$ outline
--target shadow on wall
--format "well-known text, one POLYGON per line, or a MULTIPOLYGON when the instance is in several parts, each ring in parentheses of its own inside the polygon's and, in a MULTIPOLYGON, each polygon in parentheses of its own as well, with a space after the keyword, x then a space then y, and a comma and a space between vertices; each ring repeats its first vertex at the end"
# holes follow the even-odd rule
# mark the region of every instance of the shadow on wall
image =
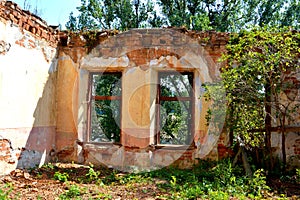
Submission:
MULTIPOLYGON (((46 162, 50 161, 52 152, 56 151, 55 150, 55 144, 56 122, 56 78, 57 74, 56 71, 57 61, 53 60, 49 69, 48 73, 48 77, 43 89, 42 95, 39 99, 33 114, 34 120, 31 130, 24 130, 29 134, 25 146, 21 150, 20 156, 17 164, 17 168, 31 168, 42 165, 46 162)), ((36 85, 37 88, 32 88, 33 92, 38 90, 36 85)))

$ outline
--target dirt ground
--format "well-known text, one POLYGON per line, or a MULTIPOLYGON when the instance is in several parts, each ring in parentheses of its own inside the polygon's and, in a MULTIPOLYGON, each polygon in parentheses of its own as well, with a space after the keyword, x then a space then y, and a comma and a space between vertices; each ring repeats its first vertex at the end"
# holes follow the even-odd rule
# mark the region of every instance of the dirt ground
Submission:
MULTIPOLYGON (((87 174, 89 174, 90 167, 73 164, 56 164, 55 166, 45 167, 35 169, 27 171, 18 169, 14 171, 9 175, 0 177, 0 200, 5 199, 3 194, 7 194, 8 199, 19 199, 23 200, 34 199, 44 199, 48 200, 57 199, 133 199, 144 199, 148 200, 153 199, 168 199, 169 191, 158 187, 164 180, 154 179, 143 181, 136 180, 121 184, 108 179, 112 173, 116 173, 116 172, 110 169, 97 169, 102 180, 107 180, 111 182, 108 184, 103 184, 103 182, 98 182, 94 180, 88 179, 87 174), (67 182, 56 180, 54 179, 55 171, 59 171, 61 175, 66 172, 68 180, 67 182), (66 195, 69 190, 71 185, 76 185, 75 191, 79 192, 79 195, 71 196, 66 195)), ((291 199, 300 199, 300 185, 297 185, 274 178, 269 180, 269 185, 273 190, 277 191, 281 194, 286 194, 291 199)), ((124 174, 117 172, 114 176, 124 176, 124 174)))
MULTIPOLYGON (((155 180, 148 182, 138 182, 130 184, 116 184, 112 183, 103 185, 94 181, 88 181, 86 176, 89 172, 89 168, 85 166, 73 164, 56 164, 55 169, 47 168, 41 168, 27 171, 18 169, 14 171, 9 175, 0 178, 0 191, 1 191, 1 184, 7 187, 3 190, 9 191, 9 199, 16 199, 26 200, 33 199, 43 199, 47 200, 58 199, 128 199, 163 199, 158 197, 168 193, 164 193, 155 186, 161 180, 155 180), (70 185, 77 185, 80 190, 80 195, 77 197, 71 198, 63 198, 59 196, 66 193, 70 189, 70 185), (62 182, 53 178, 54 174, 57 169, 63 174, 63 172, 67 172, 68 176, 68 182, 62 182)), ((96 170, 101 170, 100 178, 107 177, 113 173, 115 173, 111 169, 102 168, 96 170)), ((118 176, 123 176, 122 172, 115 175, 118 176)), ((0 193, 0 200, 2 200, 1 196, 1 192, 0 193)))

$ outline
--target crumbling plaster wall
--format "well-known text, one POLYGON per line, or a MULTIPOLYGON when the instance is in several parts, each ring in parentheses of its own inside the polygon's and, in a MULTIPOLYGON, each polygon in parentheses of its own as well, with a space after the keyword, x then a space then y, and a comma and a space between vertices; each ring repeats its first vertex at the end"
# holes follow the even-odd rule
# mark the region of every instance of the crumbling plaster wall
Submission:
MULTIPOLYGON (((228 152, 226 148, 228 137, 226 133, 219 135, 210 134, 210 128, 205 125, 205 114, 209 104, 202 99, 198 99, 201 95, 201 83, 208 81, 218 81, 219 66, 216 61, 224 51, 229 37, 229 33, 217 33, 213 31, 203 32, 195 32, 182 29, 142 29, 119 33, 115 31, 104 31, 87 34, 70 34, 66 32, 58 32, 49 27, 43 20, 27 11, 23 11, 16 4, 9 1, 0 1, 0 163, 0 175, 9 172, 17 167, 33 167, 44 163, 52 158, 59 161, 74 161, 84 163, 93 162, 118 167, 123 170, 135 166, 145 169, 153 167, 169 165, 174 162, 181 167, 188 167, 197 162, 197 158, 210 158, 215 159, 224 157, 228 152), (155 99, 157 79, 157 72, 164 70, 189 70, 194 72, 196 89, 195 96, 195 129, 192 147, 169 148, 154 146, 155 124, 152 118, 155 114, 155 99), (123 88, 127 91, 123 94, 122 121, 122 134, 121 145, 108 144, 104 145, 89 143, 87 139, 89 72, 105 71, 122 71, 124 76, 123 88)), ((289 158, 295 158, 299 161, 300 150, 299 133, 288 133, 287 138, 287 151, 289 158)), ((280 149, 280 137, 276 137, 276 132, 271 139, 273 147, 280 149)), ((213 131, 221 132, 219 127, 212 127, 213 131)))
POLYGON ((56 80, 56 47, 57 39, 56 34, 44 21, 28 12, 24 11, 15 3, 8 1, 0 1, 0 111, 0 175, 8 173, 17 167, 22 168, 32 167, 42 164, 50 159, 49 155, 51 150, 55 147, 56 112, 55 101, 56 90, 55 86, 56 80))
MULTIPOLYGON (((220 133, 215 137, 210 134, 206 122, 205 117, 208 104, 201 96, 201 84, 205 82, 219 81, 219 68, 218 59, 225 50, 225 45, 228 40, 229 34, 212 32, 198 33, 187 31, 183 29, 137 29, 118 34, 109 31, 98 32, 92 48, 90 41, 86 41, 84 37, 76 34, 70 36, 61 34, 61 40, 66 41, 60 48, 60 59, 58 67, 58 87, 62 89, 58 91, 58 106, 65 107, 63 115, 69 117, 61 117, 60 113, 57 118, 65 121, 58 122, 57 142, 59 141, 57 148, 60 159, 107 164, 125 170, 126 167, 138 167, 145 168, 168 165, 176 161, 179 166, 184 167, 192 166, 196 162, 196 158, 210 157, 216 159, 218 155, 218 141, 220 133), (195 137, 191 145, 194 147, 166 148, 154 148, 155 122, 155 103, 158 71, 165 71, 163 70, 190 71, 195 73, 195 137), (89 94, 89 72, 122 71, 123 75, 122 81, 123 91, 122 98, 121 145, 106 144, 102 145, 89 143, 86 137, 87 133, 89 94), (71 82, 67 84, 62 83, 66 79, 71 82), (59 74, 67 74, 69 78, 65 77, 59 74), (201 144, 205 149, 200 150, 201 144)), ((222 134, 221 138, 222 146, 226 145, 226 140, 222 134)))
POLYGON ((56 155, 60 160, 71 161, 69 160, 80 161, 78 159, 77 152, 79 147, 77 143, 80 138, 78 134, 78 125, 77 121, 78 117, 78 95, 81 95, 78 91, 78 85, 82 75, 80 73, 80 59, 84 57, 87 53, 86 43, 82 41, 82 36, 75 34, 70 40, 67 46, 63 45, 68 39, 64 33, 60 33, 61 42, 61 46, 59 48, 59 53, 58 55, 59 59, 57 67, 58 71, 57 76, 57 94, 56 98, 57 104, 57 117, 56 140, 56 155))

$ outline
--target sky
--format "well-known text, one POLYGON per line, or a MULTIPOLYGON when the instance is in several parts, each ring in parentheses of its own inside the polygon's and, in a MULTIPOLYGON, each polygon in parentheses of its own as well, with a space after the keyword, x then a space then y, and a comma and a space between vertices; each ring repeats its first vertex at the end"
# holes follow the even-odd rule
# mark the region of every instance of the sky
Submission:
POLYGON ((57 25, 61 24, 63 29, 65 28, 65 24, 69 19, 70 12, 74 11, 74 16, 77 16, 78 14, 76 7, 80 6, 81 5, 80 0, 11 0, 16 3, 23 9, 24 9, 24 1, 31 5, 32 8, 35 8, 37 6, 38 11, 42 14, 38 15, 44 20, 46 21, 48 25, 57 25))

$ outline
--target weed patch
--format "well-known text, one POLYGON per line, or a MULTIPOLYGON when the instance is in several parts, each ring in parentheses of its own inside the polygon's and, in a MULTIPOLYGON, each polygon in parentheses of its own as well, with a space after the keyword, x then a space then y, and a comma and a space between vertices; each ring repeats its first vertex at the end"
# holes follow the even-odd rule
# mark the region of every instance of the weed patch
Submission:
POLYGON ((9 198, 9 194, 12 192, 13 188, 14 187, 10 184, 4 184, 2 187, 0 184, 0 200, 7 200, 11 199, 9 198))
POLYGON ((54 179, 59 181, 62 182, 67 182, 68 180, 69 175, 65 172, 63 173, 62 173, 58 171, 56 171, 54 175, 54 179))
POLYGON ((297 191, 299 184, 299 169, 287 174, 282 173, 278 174, 277 178, 269 173, 267 178, 265 171, 261 169, 256 170, 252 177, 246 175, 241 167, 232 167, 230 160, 224 160, 219 162, 209 161, 202 161, 191 169, 185 170, 170 167, 150 172, 136 173, 123 173, 119 171, 105 168, 91 166, 81 166, 74 164, 49 164, 40 168, 32 169, 30 178, 35 179, 29 181, 24 177, 12 177, 0 180, 0 200, 25 198, 28 199, 39 199, 43 198, 52 199, 120 199, 215 199, 287 199, 289 198, 296 199, 300 197, 297 191), (12 184, 6 184, 7 181, 12 182, 12 184), (20 184, 23 180, 24 184, 20 184), (287 193, 291 191, 295 193, 287 193))
POLYGON ((78 197, 82 194, 81 193, 80 188, 76 185, 71 185, 67 191, 59 196, 59 199, 62 200, 73 199, 71 198, 82 199, 78 197), (76 198, 77 197, 79 198, 76 198))

